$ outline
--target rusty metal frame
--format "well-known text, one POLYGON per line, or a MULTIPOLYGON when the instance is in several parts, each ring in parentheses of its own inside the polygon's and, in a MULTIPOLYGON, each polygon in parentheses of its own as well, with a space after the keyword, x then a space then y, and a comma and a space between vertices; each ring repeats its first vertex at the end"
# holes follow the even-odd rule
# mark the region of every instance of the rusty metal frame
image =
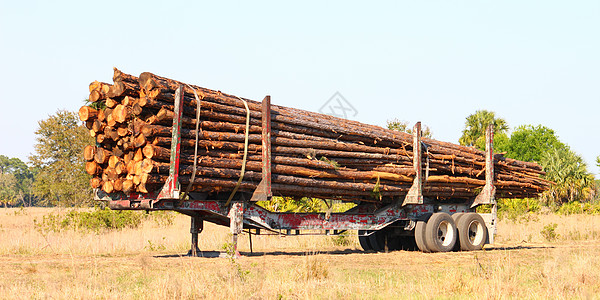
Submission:
POLYGON ((417 122, 413 128, 413 165, 415 172, 415 177, 413 181, 413 184, 409 190, 402 204, 404 206, 410 204, 423 204, 422 185, 423 185, 422 162, 422 145, 421 140, 422 136, 421 127, 421 122, 417 122))
POLYGON ((262 101, 262 175, 262 179, 251 197, 251 201, 266 201, 270 200, 272 196, 271 181, 271 171, 272 173, 271 163, 272 159, 271 154, 271 98, 268 94, 262 101))
POLYGON ((181 188, 179 181, 179 167, 180 163, 181 139, 182 118, 183 108, 183 100, 184 92, 183 87, 181 84, 176 91, 174 102, 174 110, 173 127, 171 147, 170 168, 170 173, 162 189, 158 195, 157 200, 164 199, 178 199, 181 188))
POLYGON ((481 191, 475 198, 472 202, 470 206, 472 208, 479 205, 486 204, 496 204, 495 197, 496 189, 494 185, 494 159, 493 148, 494 134, 493 125, 489 125, 486 130, 486 148, 485 155, 486 159, 485 174, 486 183, 481 191))
MULTIPOLYGON (((451 214, 458 212, 470 212, 469 207, 464 204, 448 204, 440 206, 432 204, 414 205, 409 205, 402 207, 392 204, 385 207, 373 210, 373 208, 364 206, 358 206, 346 212, 338 213, 293 213, 271 212, 255 204, 247 203, 225 207, 221 201, 211 200, 190 200, 178 201, 167 199, 155 203, 153 210, 173 210, 190 215, 197 213, 201 213, 214 219, 219 218, 223 221, 221 225, 229 226, 237 231, 239 225, 234 223, 234 229, 231 222, 233 217, 237 218, 242 217, 245 228, 264 229, 271 232, 281 230, 379 230, 396 221, 421 219, 434 212, 443 211, 451 214)), ((211 218, 204 218, 208 221, 211 218)))

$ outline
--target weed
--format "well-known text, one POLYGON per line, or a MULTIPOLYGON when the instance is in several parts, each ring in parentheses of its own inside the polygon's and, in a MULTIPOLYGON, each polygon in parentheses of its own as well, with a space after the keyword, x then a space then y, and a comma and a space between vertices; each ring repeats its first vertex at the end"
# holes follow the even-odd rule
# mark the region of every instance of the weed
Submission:
POLYGON ((371 192, 371 197, 377 200, 380 200, 381 202, 382 197, 380 189, 380 178, 378 175, 376 183, 372 191, 371 192))
POLYGON ((324 156, 322 156, 319 160, 327 163, 333 167, 334 167, 335 170, 338 170, 340 167, 339 163, 333 160, 331 160, 324 156))
MULTIPOLYGON (((166 247, 162 244, 156 244, 154 243, 150 240, 148 240, 148 245, 144 248, 150 251, 161 251, 166 250, 166 247)), ((163 237, 163 240, 165 240, 165 237, 163 237)))
POLYGON ((329 275, 329 270, 328 266, 319 259, 315 254, 307 255, 302 269, 300 271, 300 277, 305 280, 309 280, 313 279, 318 280, 326 279, 329 275))
POLYGON ((222 246, 221 248, 226 252, 232 268, 234 276, 238 279, 242 281, 245 281, 250 273, 250 271, 248 270, 244 270, 237 260, 236 257, 235 249, 235 245, 231 242, 225 242, 222 246))
POLYGON ((24 271, 28 274, 37 273, 38 270, 35 264, 31 263, 30 264, 25 266, 24 271))
POLYGON ((18 216, 22 215, 24 216, 28 215, 28 214, 24 207, 20 207, 20 208, 14 211, 14 216, 18 216))
POLYGON ((540 233, 547 241, 555 241, 557 238, 558 240, 559 235, 560 234, 556 233, 557 224, 555 223, 551 223, 544 226, 540 233))
POLYGON ((150 213, 150 215, 154 222, 160 227, 165 227, 173 225, 174 220, 176 215, 172 212, 168 211, 155 211, 150 213))
POLYGON ((335 246, 347 246, 351 245, 351 242, 349 237, 349 233, 346 231, 342 233, 331 237, 331 240, 335 246))

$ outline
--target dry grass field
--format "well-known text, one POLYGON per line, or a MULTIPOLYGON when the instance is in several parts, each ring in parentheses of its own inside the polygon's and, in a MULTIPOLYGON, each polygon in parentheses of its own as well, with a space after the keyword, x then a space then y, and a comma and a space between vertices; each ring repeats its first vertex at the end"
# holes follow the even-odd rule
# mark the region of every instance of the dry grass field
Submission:
MULTIPOLYGON (((599 298, 600 292, 600 216, 578 215, 569 216, 535 215, 523 222, 500 221, 496 245, 487 245, 484 251, 427 254, 418 252, 362 253, 355 236, 349 236, 345 246, 327 236, 281 237, 275 236, 252 236, 254 253, 250 254, 247 234, 241 237, 240 249, 244 255, 241 259, 231 260, 221 253, 221 257, 193 258, 182 256, 189 248, 189 217, 177 214, 172 225, 165 226, 148 219, 139 228, 96 233, 81 231, 42 232, 36 229, 34 219, 39 221, 45 215, 62 211, 50 208, 31 208, 27 209, 0 209, 0 299, 23 298, 84 299, 325 299, 470 298, 474 299, 521 298, 599 298)), ((204 232, 200 236, 200 249, 216 257, 229 240, 227 228, 206 224, 204 232)))

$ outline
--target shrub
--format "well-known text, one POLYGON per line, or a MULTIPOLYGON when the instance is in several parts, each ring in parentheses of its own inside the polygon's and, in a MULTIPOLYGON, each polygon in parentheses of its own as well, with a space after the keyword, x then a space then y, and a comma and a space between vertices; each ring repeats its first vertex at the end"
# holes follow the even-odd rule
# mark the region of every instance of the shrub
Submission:
POLYGON ((349 246, 351 243, 348 231, 346 231, 344 232, 339 234, 331 237, 331 239, 334 245, 337 246, 349 246))
POLYGON ((328 278, 329 274, 329 266, 326 264, 314 254, 312 255, 307 255, 302 268, 299 268, 299 275, 301 279, 306 280, 322 280, 328 278))
POLYGON ((547 241, 552 241, 556 240, 559 236, 560 235, 556 233, 557 224, 555 223, 551 223, 543 227, 540 233, 547 241))
POLYGON ((577 201, 572 201, 574 202, 565 203, 558 208, 557 212, 564 215, 579 214, 600 214, 600 204, 597 203, 593 204, 588 202, 584 203, 581 203, 577 201))
POLYGON ((122 211, 112 210, 108 208, 101 209, 97 208, 91 211, 70 210, 66 215, 57 214, 52 213, 44 216, 40 222, 34 220, 35 228, 41 232, 48 232, 52 231, 57 232, 68 230, 91 232, 99 233, 103 231, 112 230, 120 230, 126 228, 136 228, 140 226, 145 219, 152 219, 158 226, 168 226, 173 224, 174 216, 172 212, 155 212, 148 214, 138 211, 122 211))
POLYGON ((541 207, 539 201, 535 199, 529 198, 523 199, 498 199, 497 203, 498 207, 498 215, 500 219, 507 218, 515 222, 520 221, 527 221, 533 213, 539 212, 541 207))
POLYGON ((141 224, 143 216, 141 213, 133 211, 116 211, 106 208, 104 209, 97 209, 90 212, 73 210, 68 213, 62 221, 61 224, 63 228, 69 228, 74 230, 81 229, 92 231, 97 231, 107 229, 112 229, 135 228, 141 224))

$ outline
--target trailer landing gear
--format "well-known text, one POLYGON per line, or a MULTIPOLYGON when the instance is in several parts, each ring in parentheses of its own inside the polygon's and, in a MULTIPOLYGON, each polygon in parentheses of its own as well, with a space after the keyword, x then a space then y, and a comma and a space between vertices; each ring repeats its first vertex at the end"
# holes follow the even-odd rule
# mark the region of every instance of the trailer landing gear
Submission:
POLYGON ((203 228, 203 220, 201 216, 197 215, 193 215, 192 217, 191 215, 191 224, 190 229, 191 237, 191 248, 188 252, 187 256, 198 257, 198 256, 202 256, 200 251, 198 247, 198 234, 202 232, 203 228))

